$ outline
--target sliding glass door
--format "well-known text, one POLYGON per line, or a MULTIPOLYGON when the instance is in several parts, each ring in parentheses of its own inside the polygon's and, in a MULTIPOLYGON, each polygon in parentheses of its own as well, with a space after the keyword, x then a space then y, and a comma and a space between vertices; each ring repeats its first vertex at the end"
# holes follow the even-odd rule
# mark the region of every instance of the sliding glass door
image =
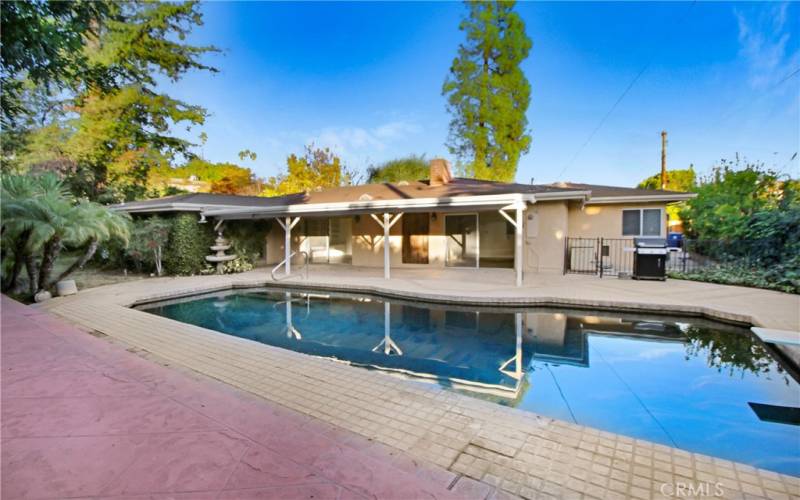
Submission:
POLYGON ((329 233, 329 262, 333 264, 352 264, 352 219, 349 217, 330 218, 329 233))
POLYGON ((310 263, 352 264, 352 219, 348 217, 338 217, 336 218, 308 218, 304 220, 306 244, 305 249, 309 255, 310 263))
POLYGON ((446 265, 453 267, 477 267, 478 263, 478 253, 479 243, 477 214, 465 214, 461 215, 445 215, 446 258, 446 265))

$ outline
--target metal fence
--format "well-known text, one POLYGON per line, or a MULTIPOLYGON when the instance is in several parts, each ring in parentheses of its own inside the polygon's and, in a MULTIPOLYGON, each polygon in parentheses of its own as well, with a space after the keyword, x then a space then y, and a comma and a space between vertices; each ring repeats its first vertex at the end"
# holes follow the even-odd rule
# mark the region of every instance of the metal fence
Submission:
POLYGON ((564 273, 597 275, 601 277, 606 276, 617 276, 622 273, 630 274, 633 270, 633 239, 585 238, 574 238, 568 237, 565 242, 564 273))
MULTIPOLYGON (((764 246, 768 243, 760 240, 690 240, 686 239, 678 248, 670 248, 667 255, 666 270, 670 272, 690 273, 709 267, 732 265, 746 267, 763 267, 769 265, 769 248, 764 246)), ((593 238, 577 238, 567 237, 565 242, 563 272, 567 274, 583 274, 596 275, 600 277, 624 274, 633 274, 634 242, 633 238, 623 239, 593 238)))

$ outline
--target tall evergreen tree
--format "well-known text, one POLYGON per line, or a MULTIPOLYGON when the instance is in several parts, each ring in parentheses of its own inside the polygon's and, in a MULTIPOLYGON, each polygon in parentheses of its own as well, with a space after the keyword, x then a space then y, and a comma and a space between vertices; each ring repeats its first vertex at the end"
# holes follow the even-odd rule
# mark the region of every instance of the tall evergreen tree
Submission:
POLYGON ((468 13, 459 26, 466 33, 466 40, 460 46, 443 87, 443 95, 447 96, 449 113, 453 114, 447 148, 465 164, 467 173, 479 179, 510 181, 514 179, 520 155, 529 151, 531 138, 527 131, 526 113, 530 100, 530 84, 520 68, 521 62, 526 59, 533 44, 525 32, 524 22, 513 9, 515 1, 467 1, 468 13))

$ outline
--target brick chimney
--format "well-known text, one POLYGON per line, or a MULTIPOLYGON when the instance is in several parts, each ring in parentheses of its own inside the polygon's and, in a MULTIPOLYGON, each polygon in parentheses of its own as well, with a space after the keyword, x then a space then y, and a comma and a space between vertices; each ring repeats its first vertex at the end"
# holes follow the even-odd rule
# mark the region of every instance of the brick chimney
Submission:
POLYGON ((453 179, 450 164, 447 160, 441 159, 432 159, 430 162, 430 177, 429 186, 441 186, 450 183, 453 179))

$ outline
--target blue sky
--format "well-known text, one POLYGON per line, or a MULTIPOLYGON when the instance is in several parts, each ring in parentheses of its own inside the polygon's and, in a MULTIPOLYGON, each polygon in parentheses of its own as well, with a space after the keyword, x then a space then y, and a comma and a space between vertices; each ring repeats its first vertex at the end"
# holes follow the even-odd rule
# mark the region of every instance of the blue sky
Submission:
MULTIPOLYGON (((660 169, 660 130, 669 132, 668 168, 686 168, 691 162, 699 172, 707 172, 716 160, 740 154, 797 177, 800 173, 800 158, 789 159, 800 147, 800 74, 784 79, 800 67, 800 4, 738 3, 518 3, 534 48, 522 67, 533 87, 528 117, 533 140, 531 151, 520 160, 517 182, 564 180, 631 186, 660 169), (641 76, 597 132, 586 142, 609 110, 641 71, 641 76)), ((363 171, 368 164, 412 153, 451 158, 445 146, 449 119, 440 89, 462 36, 457 25, 466 8, 460 3, 299 3, 215 2, 202 4, 205 24, 191 35, 191 42, 218 45, 224 52, 205 58, 221 72, 215 75, 194 73, 165 89, 176 96, 206 107, 211 115, 203 129, 210 137, 200 152, 211 161, 238 161, 239 150, 251 149, 259 159, 245 164, 265 178, 285 169, 285 157, 312 142, 335 149, 352 168, 363 171)))

